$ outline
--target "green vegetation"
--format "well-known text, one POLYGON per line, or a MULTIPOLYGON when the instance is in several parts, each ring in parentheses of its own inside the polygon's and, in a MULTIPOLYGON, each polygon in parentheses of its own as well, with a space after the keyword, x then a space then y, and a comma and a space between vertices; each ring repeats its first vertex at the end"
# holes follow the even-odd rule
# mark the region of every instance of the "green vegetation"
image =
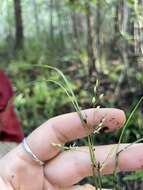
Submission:
MULTIPOLYGON (((80 115, 80 109, 101 105, 101 107, 117 107, 125 110, 128 118, 143 94, 143 1, 131 0, 65 0, 61 1, 57 0, 29 0, 31 1, 23 0, 8 0, 0 2, 0 16, 1 20, 0 33, 0 68, 4 69, 12 80, 16 94, 15 99, 15 108, 21 119, 21 124, 26 135, 46 120, 56 115, 73 111, 76 109, 80 115), (53 67, 59 68, 63 72, 70 82, 67 83, 67 79, 62 80, 59 74, 60 70, 50 69, 53 67), (103 93, 102 101, 98 102, 97 99, 103 93), (100 84, 96 90, 97 82, 97 78, 100 84), (46 68, 46 65, 50 65, 51 68, 46 68)), ((93 137, 89 137, 88 142, 91 142, 91 158, 94 160, 92 153, 92 147, 96 138, 96 144, 101 144, 118 143, 120 138, 123 142, 135 142, 143 137, 143 109, 142 104, 134 113, 129 122, 123 136, 120 131, 108 135, 95 133, 93 137)), ((118 183, 121 189, 141 189, 143 172, 135 172, 131 175, 122 173, 117 176, 118 183)), ((113 176, 102 177, 102 184, 106 187, 113 187, 114 183, 113 176)), ((79 145, 84 144, 84 140, 79 142, 79 145)), ((101 174, 98 173, 98 180, 101 174)), ((92 180, 86 179, 92 183, 92 180)), ((97 183, 100 185, 100 179, 97 183)), ((85 120, 80 116, 83 121, 85 120)))

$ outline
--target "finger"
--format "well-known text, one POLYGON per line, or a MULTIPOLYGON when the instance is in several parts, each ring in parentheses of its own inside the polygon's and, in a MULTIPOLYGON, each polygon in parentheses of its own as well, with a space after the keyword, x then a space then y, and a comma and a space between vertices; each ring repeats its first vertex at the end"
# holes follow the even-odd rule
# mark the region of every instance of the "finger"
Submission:
POLYGON ((0 177, 0 189, 3 190, 15 190, 13 188, 0 177))
MULTIPOLYGON (((71 151, 67 151, 62 153, 52 160, 47 164, 44 171, 45 173, 45 177, 53 184, 58 185, 56 186, 66 187, 71 186, 75 184, 84 178, 92 175, 92 171, 91 162, 89 154, 88 147, 82 147, 78 149, 80 150, 71 151)), ((121 144, 119 148, 119 151, 123 149, 125 150, 120 152, 119 157, 119 166, 118 166, 120 171, 131 171, 139 169, 143 169, 143 146, 142 142, 141 144, 136 144, 131 146, 127 149, 124 149, 128 144, 121 144)), ((115 168, 116 149, 116 145, 107 145, 105 146, 99 146, 95 147, 95 149, 96 163, 100 163, 100 166, 104 166, 101 171, 102 174, 112 174, 115 168)))
MULTIPOLYGON (((69 141, 86 136, 85 128, 84 128, 79 116, 76 112, 73 113, 65 114, 51 119, 33 132, 28 138, 28 143, 32 150, 41 160, 45 161, 50 159, 56 155, 59 151, 59 149, 52 146, 52 143, 58 143, 63 144, 69 141)), ((89 109, 82 111, 82 115, 86 115, 86 121, 90 132, 92 132, 94 127, 92 126, 97 126, 104 118, 103 126, 107 131, 111 131, 121 127, 124 124, 125 120, 125 116, 124 112, 118 109, 109 108, 105 108, 101 109, 89 109)))

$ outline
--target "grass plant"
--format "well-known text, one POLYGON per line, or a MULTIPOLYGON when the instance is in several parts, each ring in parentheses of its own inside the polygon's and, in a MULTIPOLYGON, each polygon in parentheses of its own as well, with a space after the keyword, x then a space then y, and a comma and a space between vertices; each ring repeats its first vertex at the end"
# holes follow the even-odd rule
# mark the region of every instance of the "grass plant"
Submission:
MULTIPOLYGON (((128 145, 123 149, 119 151, 119 147, 123 140, 124 135, 127 128, 134 114, 139 107, 143 100, 143 97, 139 100, 133 109, 126 122, 123 128, 117 145, 113 147, 102 164, 96 161, 94 137, 94 133, 99 133, 103 126, 104 121, 104 117, 102 120, 97 126, 93 126, 91 127, 94 127, 94 132, 91 134, 89 134, 89 131, 90 127, 88 123, 88 119, 86 115, 82 112, 77 99, 76 97, 69 81, 62 71, 54 67, 47 65, 34 65, 34 67, 47 69, 53 71, 57 73, 61 79, 60 82, 55 80, 43 78, 42 80, 46 81, 48 83, 52 83, 60 87, 66 94, 70 100, 82 123, 83 128, 84 127, 87 138, 87 143, 89 150, 90 157, 93 176, 92 176, 95 188, 95 190, 102 190, 102 177, 101 172, 104 167, 105 167, 107 159, 114 154, 115 154, 115 167, 113 177, 114 182, 114 186, 113 189, 115 190, 119 190, 118 184, 117 182, 118 164, 118 160, 120 153, 126 150, 131 146, 136 143, 142 142, 143 138, 141 138, 132 143, 128 145)), ((94 114, 94 118, 96 114, 96 112, 100 107, 98 104, 101 99, 102 101, 103 95, 104 94, 102 94, 98 96, 97 94, 97 90, 99 85, 99 81, 97 79, 94 89, 94 95, 92 99, 93 108, 95 109, 94 114)), ((78 152, 78 147, 74 146, 69 146, 69 147, 58 144, 55 144, 53 141, 52 145, 61 149, 62 150, 77 150, 78 152)))

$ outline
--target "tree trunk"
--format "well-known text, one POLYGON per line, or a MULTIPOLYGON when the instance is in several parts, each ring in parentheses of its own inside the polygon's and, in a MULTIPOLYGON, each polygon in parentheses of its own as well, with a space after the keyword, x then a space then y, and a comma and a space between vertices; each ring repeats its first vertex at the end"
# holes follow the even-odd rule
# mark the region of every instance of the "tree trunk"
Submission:
POLYGON ((121 85, 125 79, 126 77, 126 82, 130 82, 128 80, 128 70, 129 66, 128 53, 129 48, 128 47, 128 40, 123 37, 125 36, 123 35, 128 34, 128 30, 129 16, 129 8, 128 8, 126 0, 121 0, 117 3, 115 17, 114 23, 115 21, 114 27, 115 35, 114 39, 115 37, 114 49, 116 48, 118 54, 120 54, 122 61, 123 65, 124 63, 124 68, 120 74, 117 85, 116 86, 114 94, 115 96, 115 101, 119 98, 121 87, 121 85))
POLYGON ((33 4, 34 11, 34 15, 36 28, 37 39, 39 39, 40 30, 39 19, 38 12, 38 8, 36 0, 32 0, 33 4))
POLYGON ((101 0, 97 0, 96 3, 96 45, 97 51, 96 49, 97 54, 96 52, 97 56, 96 54, 98 61, 98 70, 101 72, 103 72, 102 61, 102 51, 103 37, 101 29, 102 21, 102 14, 101 16, 102 10, 102 6, 101 2, 102 4, 101 0))
POLYGON ((143 13, 141 12, 139 12, 140 7, 142 7, 143 5, 143 0, 137 0, 139 1, 135 1, 134 4, 134 11, 137 15, 136 14, 137 19, 134 22, 134 45, 136 57, 137 56, 143 55, 143 45, 142 40, 143 34, 142 36, 143 32, 143 20, 142 22, 143 13))
POLYGON ((80 38, 78 29, 78 25, 77 20, 78 22, 78 16, 80 15, 77 15, 76 11, 72 11, 71 15, 72 25, 73 41, 74 47, 79 53, 80 51, 80 38))
POLYGON ((117 3, 115 9, 114 24, 114 36, 112 40, 112 44, 111 44, 114 51, 114 54, 117 55, 119 54, 119 48, 120 50, 119 45, 118 43, 121 36, 120 35, 120 19, 121 21, 120 17, 121 13, 120 7, 121 1, 120 1, 118 2, 117 3))
MULTIPOLYGON (((61 8, 62 10, 62 5, 60 1, 57 1, 55 4, 56 11, 58 20, 58 25, 60 38, 61 44, 64 50, 65 46, 64 35, 63 29, 62 16, 61 8)), ((60 48, 61 50, 61 47, 60 48)))
POLYGON ((73 31, 74 41, 77 41, 78 39, 78 35, 77 22, 77 16, 75 11, 72 11, 71 15, 72 21, 72 27, 73 31))
POLYGON ((54 4, 54 0, 50 0, 50 35, 53 42, 54 40, 54 31, 53 18, 53 12, 54 4))
POLYGON ((100 37, 101 29, 101 21, 102 23, 101 16, 101 1, 99 0, 97 0, 96 6, 97 4, 96 11, 96 34, 97 38, 96 38, 97 52, 98 56, 100 56, 101 44, 101 40, 100 42, 101 36, 100 37))
POLYGON ((87 3, 86 6, 86 10, 87 26, 87 47, 88 57, 89 71, 89 75, 91 75, 95 70, 96 72, 96 68, 95 64, 96 60, 95 53, 95 40, 94 25, 94 17, 93 17, 90 5, 90 3, 87 3))
POLYGON ((20 50, 23 49, 24 41, 23 25, 22 18, 21 2, 21 0, 14 0, 14 4, 15 18, 15 48, 16 50, 20 50))

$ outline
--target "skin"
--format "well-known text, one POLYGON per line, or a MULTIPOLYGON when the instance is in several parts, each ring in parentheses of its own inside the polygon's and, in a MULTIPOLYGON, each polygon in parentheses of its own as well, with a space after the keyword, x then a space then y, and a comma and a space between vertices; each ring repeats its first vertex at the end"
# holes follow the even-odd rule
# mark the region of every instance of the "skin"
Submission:
MULTIPOLYGON (((61 153, 59 149, 52 145, 52 143, 61 144, 65 144, 65 143, 78 138, 83 138, 87 133, 81 122, 77 113, 70 113, 53 118, 49 120, 34 131, 28 136, 27 141, 31 149, 36 156, 41 160, 45 162, 45 166, 41 166, 36 163, 31 158, 24 150, 21 144, 5 156, 0 160, 0 189, 5 190, 67 190, 77 190, 94 189, 90 186, 73 186, 78 182, 84 178, 84 177, 92 175, 91 164, 89 153, 87 147, 81 147, 76 150, 72 150, 66 151, 61 153)), ((89 109, 82 112, 86 115, 88 126, 88 133, 92 133, 97 125, 104 119, 103 125, 107 131, 113 131, 120 128, 124 125, 125 121, 125 115, 122 110, 114 109, 110 109, 99 109, 95 111, 95 109, 89 109)), ((143 165, 143 144, 136 144, 131 146, 120 153, 119 158, 119 170, 124 171, 129 171, 138 169, 142 169, 143 165)), ((111 151, 115 145, 108 145, 104 146, 99 146, 95 147, 96 160, 101 164, 107 161, 102 170, 102 174, 109 174, 114 171, 115 163, 115 151, 111 151)), ((128 145, 126 144, 121 144, 119 148, 121 150, 128 145)))

